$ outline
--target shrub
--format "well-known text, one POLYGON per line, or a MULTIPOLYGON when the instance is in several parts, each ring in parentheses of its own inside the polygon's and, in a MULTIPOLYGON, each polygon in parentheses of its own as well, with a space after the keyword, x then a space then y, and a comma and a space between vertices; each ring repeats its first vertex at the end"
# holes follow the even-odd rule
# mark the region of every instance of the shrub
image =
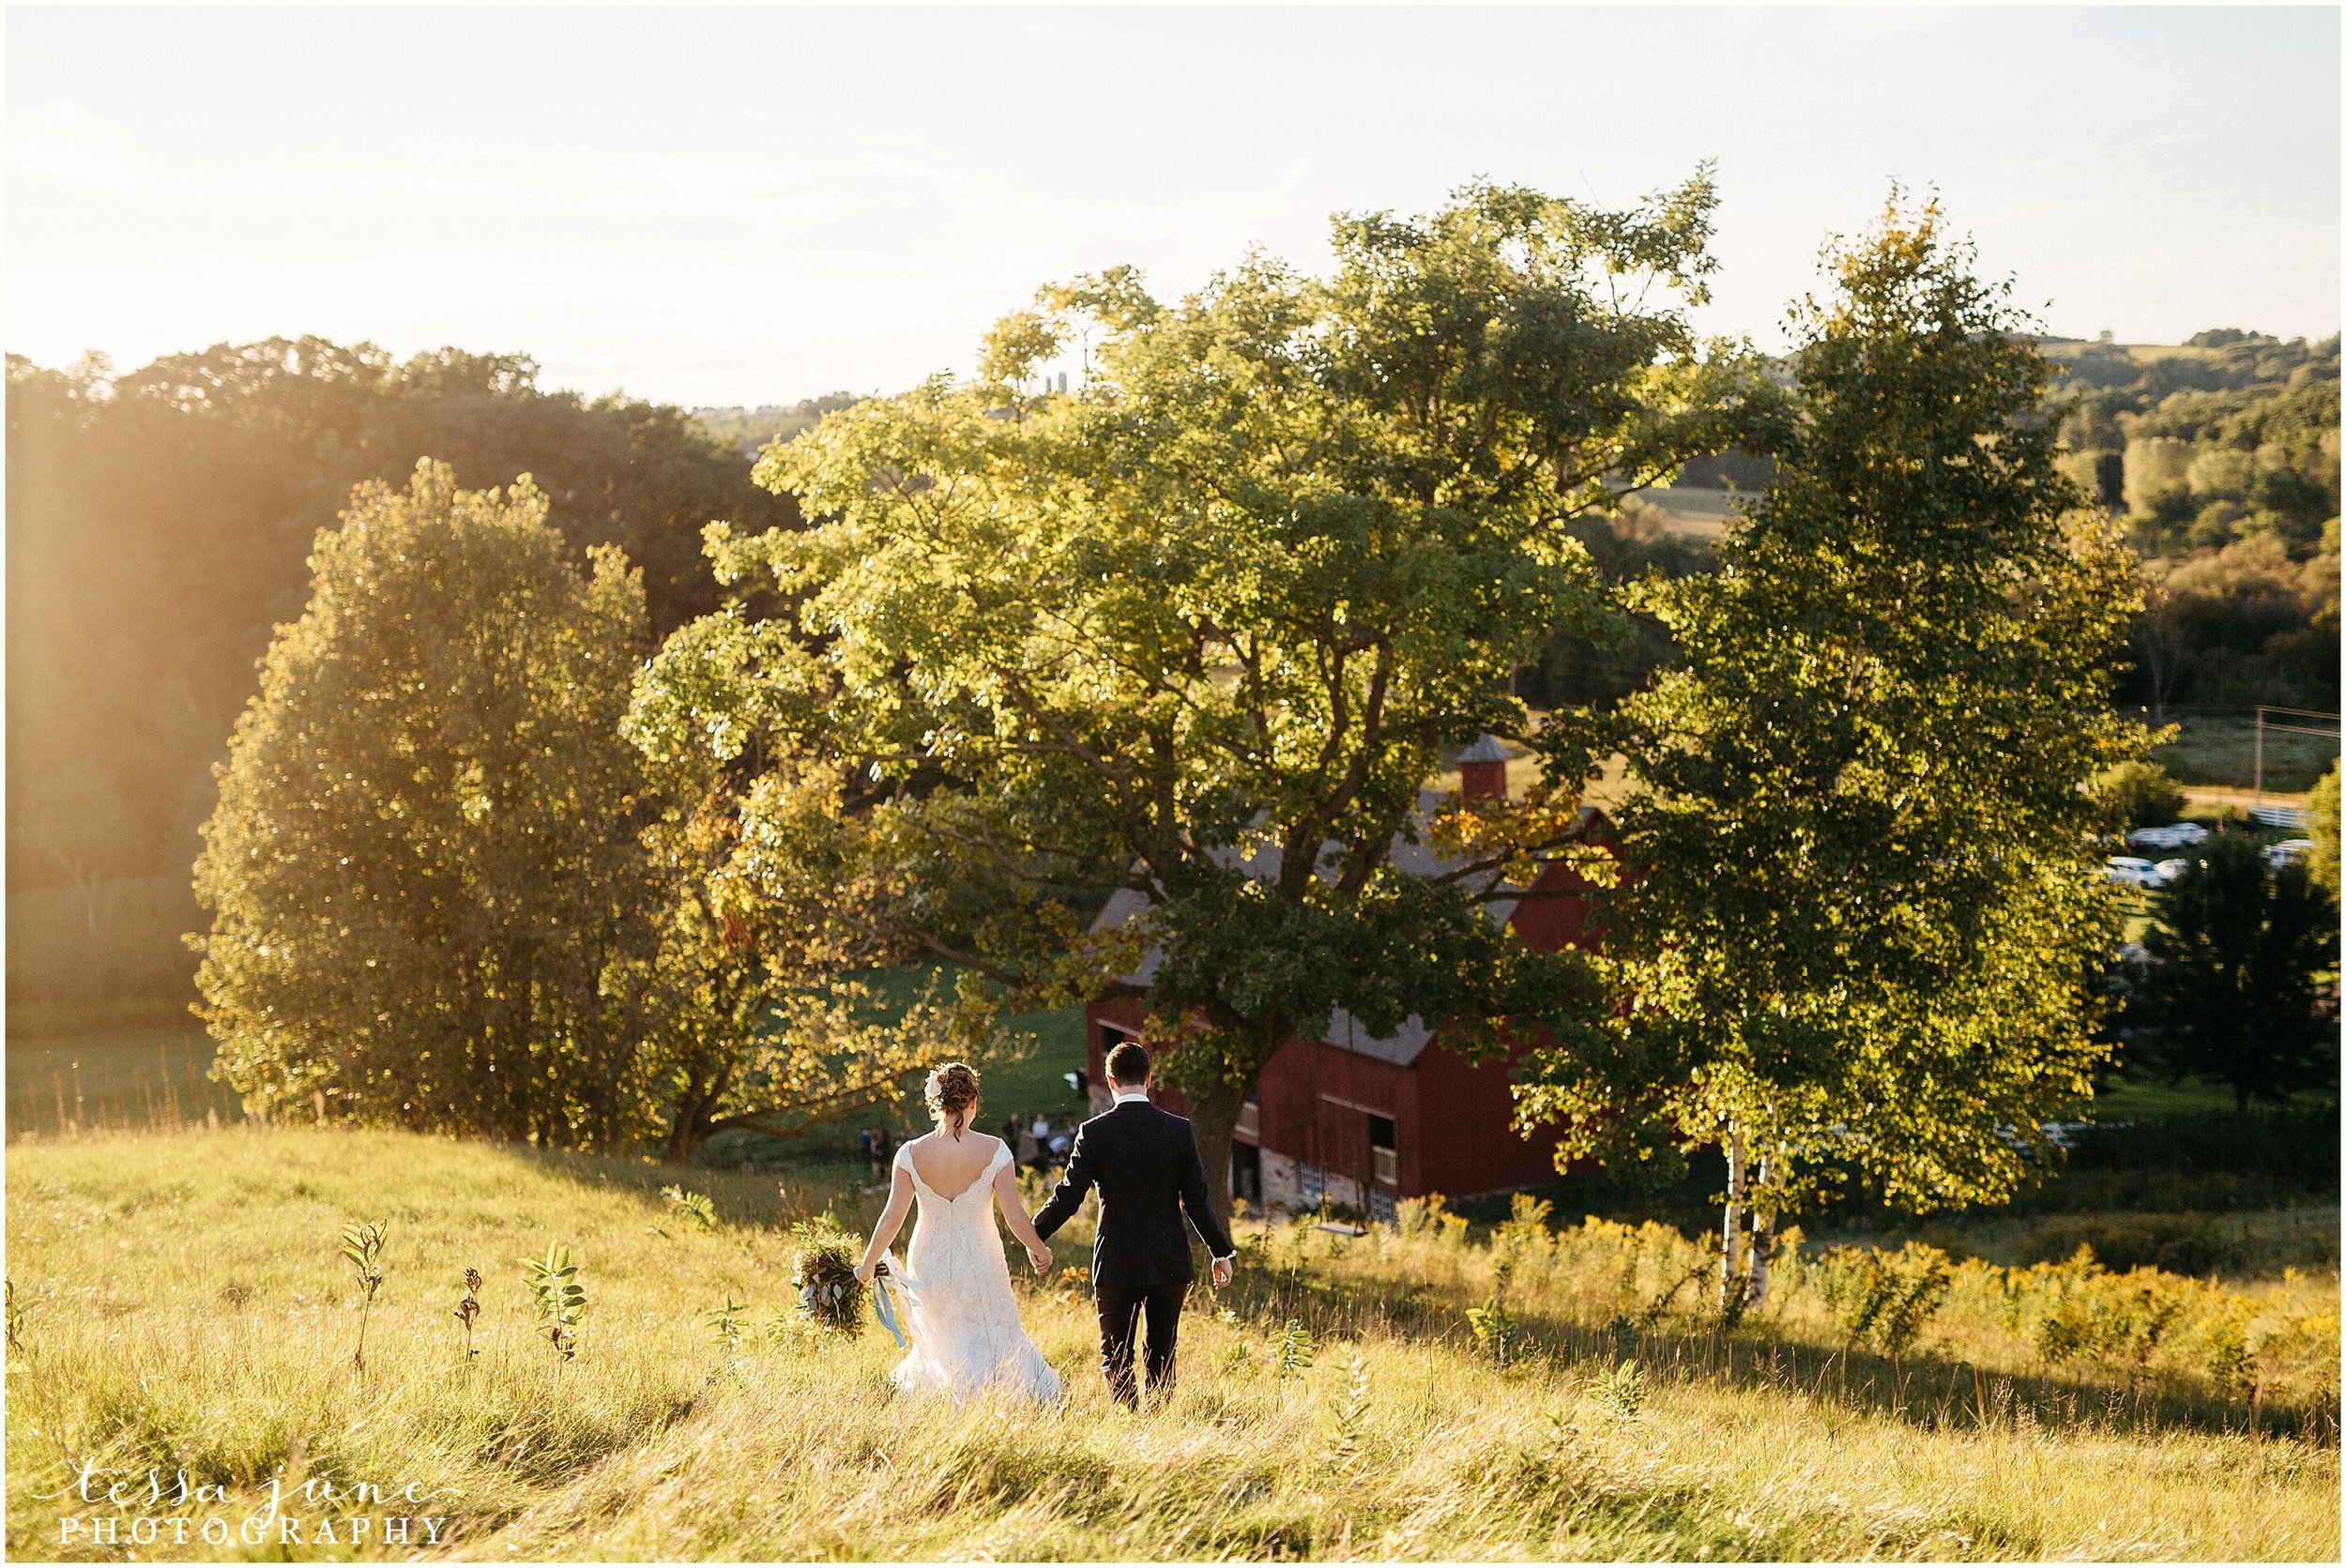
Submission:
POLYGON ((2195 1303, 2194 1283, 2154 1270, 2140 1270, 2116 1278, 2092 1266, 2092 1254, 2082 1248, 2075 1260, 2086 1266, 2056 1277, 2062 1282, 2037 1321, 2034 1337, 2038 1355, 2053 1366, 2075 1357, 2092 1357, 2140 1372, 2146 1368, 2171 1329, 2195 1303))
POLYGON ((2335 761, 2309 791, 2307 802, 2308 834, 2315 846, 2308 861, 2308 876, 2317 886, 2327 891, 2334 902, 2341 899, 2339 842, 2340 785, 2340 764, 2335 761))
POLYGON ((1547 1250, 1552 1242, 1552 1234, 1547 1222, 1553 1208, 1551 1202, 1518 1192, 1511 1197, 1510 1217, 1496 1228, 1494 1240, 1502 1246, 1534 1254, 1547 1250))
POLYGON ((2052 1217, 2036 1224, 2022 1247, 2023 1264, 2066 1259, 2084 1247, 2110 1271, 2120 1272, 2150 1267, 2177 1274, 2204 1274, 2243 1261, 2235 1241, 2209 1217, 2194 1214, 2155 1214, 2105 1219, 2052 1217))
POLYGON ((364 1343, 372 1304, 385 1279, 380 1263, 386 1237, 386 1225, 381 1222, 346 1224, 341 1233, 340 1255, 352 1266, 361 1296, 361 1317, 353 1365, 364 1369, 364 1343))
POLYGON ((576 1354, 576 1331, 588 1302, 566 1245, 552 1242, 544 1259, 522 1259, 526 1283, 533 1299, 541 1332, 565 1362, 576 1354))
POLYGON ((484 1280, 477 1269, 468 1267, 464 1271, 465 1292, 451 1314, 464 1328, 465 1338, 465 1359, 468 1363, 478 1356, 478 1350, 474 1341, 475 1324, 481 1309, 477 1295, 484 1280))
POLYGON ((2303 1185, 2311 1191, 2335 1190, 2339 1180, 2339 1118, 2335 1107, 2313 1111, 2283 1110, 2181 1116, 2110 1125, 2086 1125, 2073 1130, 2065 1164, 2067 1172, 2117 1171, 2140 1173, 2146 1178, 2219 1175, 2267 1177, 2303 1185))
POLYGON ((729 1355, 739 1347, 748 1326, 747 1321, 741 1315, 748 1311, 748 1304, 736 1302, 728 1290, 723 1306, 708 1314, 705 1320, 721 1349, 729 1355))
POLYGON ((1591 1385, 1591 1394, 1600 1406, 1620 1420, 1634 1421, 1642 1412, 1645 1397, 1645 1388, 1640 1364, 1633 1359, 1624 1359, 1596 1378, 1591 1385))
POLYGON ((706 1195, 683 1189, 676 1184, 662 1188, 663 1196, 666 1201, 668 1213, 691 1228, 705 1232, 715 1231, 720 1224, 712 1202, 706 1195))
POLYGON ((1813 1271, 1822 1294, 1851 1344, 1867 1339, 1893 1360, 1904 1355, 1948 1294, 1952 1282, 1951 1261, 1941 1249, 1912 1241, 1894 1252, 1847 1246, 1829 1250, 1817 1260, 1813 1271))
POLYGON ((1430 1193, 1421 1197, 1403 1198, 1396 1203, 1394 1224, 1396 1232, 1403 1237, 1440 1236, 1444 1228, 1443 1222, 1447 1217, 1444 1195, 1439 1193, 1430 1193))
POLYGON ((1366 1361, 1356 1349, 1347 1362, 1348 1393, 1332 1409, 1333 1428, 1330 1445, 1330 1459, 1339 1469, 1348 1468, 1363 1454, 1366 1426, 1371 1408, 1371 1387, 1366 1361))
POLYGON ((2160 826, 2178 820, 2187 801, 2184 788, 2162 767, 2148 761, 2135 760, 2122 763, 2103 773, 2095 783, 2094 794, 2115 826, 2123 830, 2160 826))
POLYGON ((1521 1331, 1516 1317, 1493 1295, 1481 1305, 1468 1309, 1467 1317, 1479 1350, 1497 1363, 1504 1365, 1516 1357, 1521 1331))
POLYGON ((1314 1359, 1314 1347, 1309 1332, 1299 1319, 1289 1318, 1285 1324, 1274 1345, 1276 1376, 1283 1379, 1298 1377, 1312 1366, 1314 1359))
POLYGON ((2314 1387, 2321 1401, 2334 1405, 2338 1397, 2340 1359, 2340 1318, 2337 1311, 2293 1314, 2266 1325, 2252 1336, 2248 1351, 2260 1386, 2271 1376, 2293 1375, 2314 1387))

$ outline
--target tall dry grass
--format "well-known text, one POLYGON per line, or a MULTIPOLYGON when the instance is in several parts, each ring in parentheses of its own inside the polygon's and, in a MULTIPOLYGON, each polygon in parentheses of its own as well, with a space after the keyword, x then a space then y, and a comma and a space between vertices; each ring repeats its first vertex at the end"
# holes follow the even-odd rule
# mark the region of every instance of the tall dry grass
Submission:
MULTIPOLYGON (((1413 1235, 1250 1227, 1240 1289, 1196 1302, 1184 1332, 1180 1392, 1166 1408, 1135 1417, 1110 1407, 1090 1371, 1093 1326, 1080 1291, 1022 1285, 1029 1326, 1072 1387, 1058 1408, 897 1400, 884 1383, 896 1348, 876 1328, 851 1341, 765 1332, 787 1302, 787 1225, 834 1195, 696 1171, 717 1227, 675 1224, 670 1169, 407 1136, 245 1130, 19 1142, 8 1149, 8 1275, 26 1314, 8 1368, 8 1552, 19 1558, 125 1556, 60 1534, 99 1511, 55 1494, 76 1466, 233 1484, 240 1498, 175 1511, 235 1520, 268 1479, 432 1489, 426 1507, 288 1503, 305 1532, 294 1555, 385 1555, 379 1537, 348 1543, 349 1520, 398 1512, 445 1519, 424 1555, 484 1558, 1911 1557, 2336 1559, 2338 1544, 2335 1415, 2191 1383, 2186 1369, 2037 1359, 2024 1329, 1989 1331, 1955 1297, 1897 1362, 1850 1347, 1810 1280, 1727 1332, 1687 1289, 1656 1310, 1684 1239, 1598 1227, 1468 1240, 1435 1218, 1413 1235), (519 1260, 568 1244, 589 1299, 569 1362, 537 1331, 519 1260), (336 1238, 359 1219, 388 1225, 363 1371, 351 1365, 359 1298, 336 1238), (1505 1364, 1474 1334, 1467 1311, 1492 1302, 1517 1325, 1505 1364), (468 1265, 484 1274, 470 1338, 457 1315, 468 1265), (1291 1319, 1314 1353, 1280 1355, 1291 1319)), ((2272 1282, 2273 1314, 2335 1314, 2335 1277, 2272 1282)), ((839 1197, 840 1218, 861 1225, 878 1200, 839 1197)), ((194 1540, 184 1555, 254 1555, 194 1540)))

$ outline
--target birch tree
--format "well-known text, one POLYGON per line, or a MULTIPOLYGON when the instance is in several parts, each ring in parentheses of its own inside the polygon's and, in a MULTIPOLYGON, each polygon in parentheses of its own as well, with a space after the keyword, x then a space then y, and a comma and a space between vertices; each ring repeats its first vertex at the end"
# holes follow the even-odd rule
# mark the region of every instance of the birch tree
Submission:
POLYGON ((1682 660, 1609 721, 1629 762, 1629 796, 1617 811, 1624 872, 1602 916, 1616 1011, 1536 1056, 1521 1074, 1522 1121, 1566 1120, 1558 1164, 1592 1156, 1619 1167, 1668 1167, 1703 1144, 1726 1151, 1720 1293, 1728 1310, 1765 1298, 1775 1220, 1849 1172, 1912 1210, 1999 1199, 2013 1190, 2044 1143, 2038 1126, 2082 1104, 2099 1057, 2084 975, 2119 939, 2084 783, 2139 748, 2140 732, 2110 713, 2108 671, 2136 601, 2126 554, 2058 471, 2054 430, 2038 413, 2047 371, 2003 286, 1983 284, 1934 204, 1906 211, 1894 204, 1875 231, 1827 249, 1832 293, 1794 310, 1799 416, 1760 503, 1722 540, 1719 572, 1653 588, 1648 602, 1677 636, 1682 660))

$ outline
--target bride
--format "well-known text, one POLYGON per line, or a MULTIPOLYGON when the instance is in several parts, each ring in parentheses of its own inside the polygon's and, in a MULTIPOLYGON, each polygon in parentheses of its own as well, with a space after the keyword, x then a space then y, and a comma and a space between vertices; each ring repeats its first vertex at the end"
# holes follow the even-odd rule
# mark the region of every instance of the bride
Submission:
POLYGON ((891 1267, 891 1283, 900 1283, 910 1351, 890 1375, 900 1391, 944 1391, 956 1398, 991 1384, 1047 1401, 1061 1393, 1061 1379, 1044 1361, 1019 1320, 995 1217, 996 1206, 1038 1274, 1047 1271, 1052 1258, 1023 1207, 1010 1149, 1000 1139, 969 1131, 978 1107, 979 1077, 967 1065, 953 1061, 931 1073, 924 1094, 937 1130, 903 1145, 895 1158, 891 1197, 873 1232, 856 1277, 869 1285, 918 1193, 921 1212, 901 1275, 891 1267))

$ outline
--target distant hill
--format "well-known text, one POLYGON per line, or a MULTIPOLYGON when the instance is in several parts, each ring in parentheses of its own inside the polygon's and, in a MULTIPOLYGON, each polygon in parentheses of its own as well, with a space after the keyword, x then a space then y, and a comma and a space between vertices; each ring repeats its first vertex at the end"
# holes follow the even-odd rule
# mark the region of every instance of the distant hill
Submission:
MULTIPOLYGON (((2340 397, 2340 339, 2307 341, 2229 327, 2201 331, 2180 345, 2039 338, 2040 350, 2059 367, 2048 402, 2061 421, 2064 467, 2084 492, 2123 522, 2146 568, 2151 606, 2136 622, 2118 695, 2163 718, 2172 708, 2241 708, 2262 703, 2335 711, 2338 704, 2340 397)), ((1731 453, 1689 464, 1669 487, 1646 492, 1623 526, 1647 539, 1658 532, 1708 541, 1767 483, 1772 468, 1764 458, 1731 453)))

